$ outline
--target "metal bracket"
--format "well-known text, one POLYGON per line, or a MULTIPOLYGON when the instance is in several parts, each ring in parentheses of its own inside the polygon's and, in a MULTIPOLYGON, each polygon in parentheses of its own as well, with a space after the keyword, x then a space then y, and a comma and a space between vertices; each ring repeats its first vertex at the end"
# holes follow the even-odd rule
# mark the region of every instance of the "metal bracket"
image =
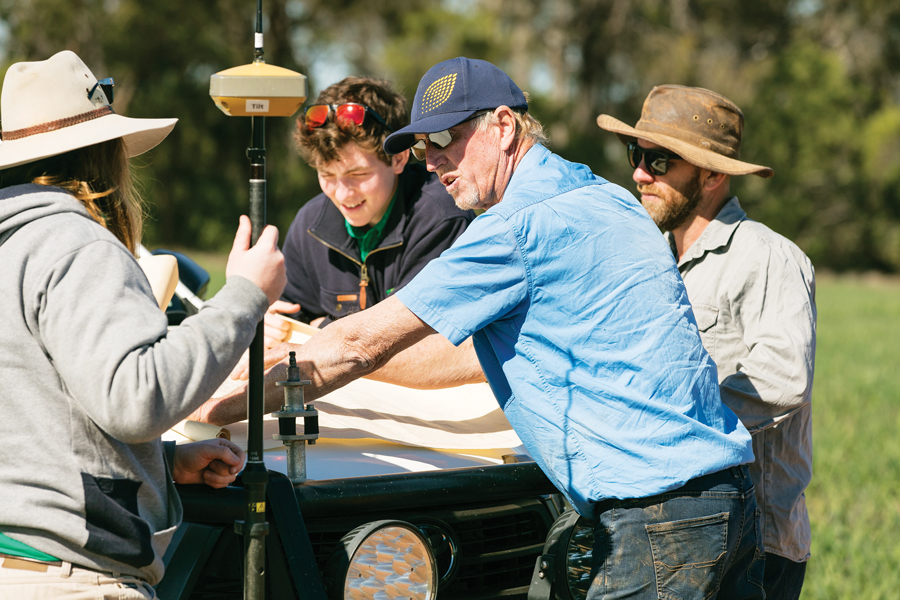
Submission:
POLYGON ((527 596, 527 600, 550 600, 552 597, 552 588, 554 577, 554 556, 550 555, 543 555, 537 558, 527 596))
POLYGON ((235 522, 234 530, 236 534, 243 536, 248 535, 251 537, 262 537, 268 535, 269 531, 269 526, 267 522, 257 523, 251 524, 249 528, 246 525, 245 521, 239 520, 235 522))
POLYGON ((314 445, 319 436, 318 417, 318 411, 305 405, 303 386, 311 384, 310 380, 300 380, 300 370, 296 362, 296 354, 292 351, 289 355, 288 377, 286 381, 276 382, 276 385, 284 389, 285 403, 280 411, 272 413, 279 421, 279 433, 273 435, 273 439, 284 442, 287 452, 288 478, 294 483, 299 483, 306 480, 306 444, 314 445), (296 420, 299 416, 304 419, 304 434, 297 434, 296 420))

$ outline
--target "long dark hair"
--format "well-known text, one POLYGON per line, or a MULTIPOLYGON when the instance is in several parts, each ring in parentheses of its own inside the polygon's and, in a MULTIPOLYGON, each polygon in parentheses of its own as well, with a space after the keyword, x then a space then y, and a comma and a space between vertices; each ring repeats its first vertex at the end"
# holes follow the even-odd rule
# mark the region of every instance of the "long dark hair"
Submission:
POLYGON ((28 183, 58 187, 66 190, 82 203, 92 218, 105 227, 135 255, 139 244, 143 218, 143 206, 135 186, 123 139, 113 140, 75 150, 62 154, 0 171, 0 189, 16 185, 28 183))

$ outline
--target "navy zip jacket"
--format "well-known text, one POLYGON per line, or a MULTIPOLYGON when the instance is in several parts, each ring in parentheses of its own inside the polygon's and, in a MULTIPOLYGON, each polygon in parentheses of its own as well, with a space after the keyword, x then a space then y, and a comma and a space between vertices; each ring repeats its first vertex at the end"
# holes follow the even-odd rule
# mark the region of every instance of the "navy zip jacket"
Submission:
POLYGON ((343 215, 324 193, 313 198, 300 209, 290 227, 283 246, 288 281, 281 299, 301 305, 301 312, 293 316, 305 322, 325 316, 322 327, 334 320, 361 310, 361 298, 365 308, 371 306, 403 287, 430 261, 452 245, 474 218, 474 212, 459 210, 434 173, 428 173, 421 164, 408 164, 399 178, 398 196, 389 216, 382 240, 362 264, 356 241, 348 235, 343 215))

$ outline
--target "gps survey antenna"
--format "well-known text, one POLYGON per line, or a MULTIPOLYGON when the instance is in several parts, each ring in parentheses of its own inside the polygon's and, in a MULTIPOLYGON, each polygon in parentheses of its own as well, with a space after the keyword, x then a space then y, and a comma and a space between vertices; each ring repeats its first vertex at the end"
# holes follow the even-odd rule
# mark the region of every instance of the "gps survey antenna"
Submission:
MULTIPOLYGON (((221 110, 230 116, 249 116, 251 120, 251 146, 246 150, 250 165, 249 195, 250 201, 249 214, 252 226, 252 244, 256 243, 266 223, 265 120, 267 116, 292 116, 303 103, 307 95, 307 81, 304 75, 285 69, 265 64, 263 54, 262 0, 257 0, 257 18, 254 39, 254 61, 250 64, 229 69, 212 75, 210 82, 210 95, 221 110)), ((260 321, 249 349, 248 422, 248 460, 242 478, 246 492, 245 519, 235 523, 236 532, 243 536, 246 555, 244 565, 244 600, 265 600, 265 537, 268 532, 268 524, 265 518, 267 473, 263 457, 263 433, 264 391, 263 380, 264 324, 260 321)))

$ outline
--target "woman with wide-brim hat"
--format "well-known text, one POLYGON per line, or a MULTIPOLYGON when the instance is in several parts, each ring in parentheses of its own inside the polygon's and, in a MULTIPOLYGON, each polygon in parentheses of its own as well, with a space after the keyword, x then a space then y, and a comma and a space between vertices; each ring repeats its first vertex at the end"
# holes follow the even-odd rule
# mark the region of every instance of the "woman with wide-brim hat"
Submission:
POLYGON ((65 50, 44 61, 13 64, 6 74, 0 99, 0 315, 0 392, 4 414, 0 422, 0 599, 46 597, 154 598, 153 587, 163 575, 162 555, 181 518, 181 505, 172 481, 223 486, 232 481, 243 463, 243 451, 226 440, 165 449, 159 435, 197 408, 223 381, 253 337, 257 323, 284 286, 284 270, 275 228, 267 228, 251 249, 249 220, 243 216, 228 264, 226 285, 199 313, 171 330, 134 255, 140 239, 141 205, 130 180, 129 159, 154 147, 173 129, 176 119, 134 119, 117 115, 111 106, 112 80, 98 81, 76 54, 65 50))

